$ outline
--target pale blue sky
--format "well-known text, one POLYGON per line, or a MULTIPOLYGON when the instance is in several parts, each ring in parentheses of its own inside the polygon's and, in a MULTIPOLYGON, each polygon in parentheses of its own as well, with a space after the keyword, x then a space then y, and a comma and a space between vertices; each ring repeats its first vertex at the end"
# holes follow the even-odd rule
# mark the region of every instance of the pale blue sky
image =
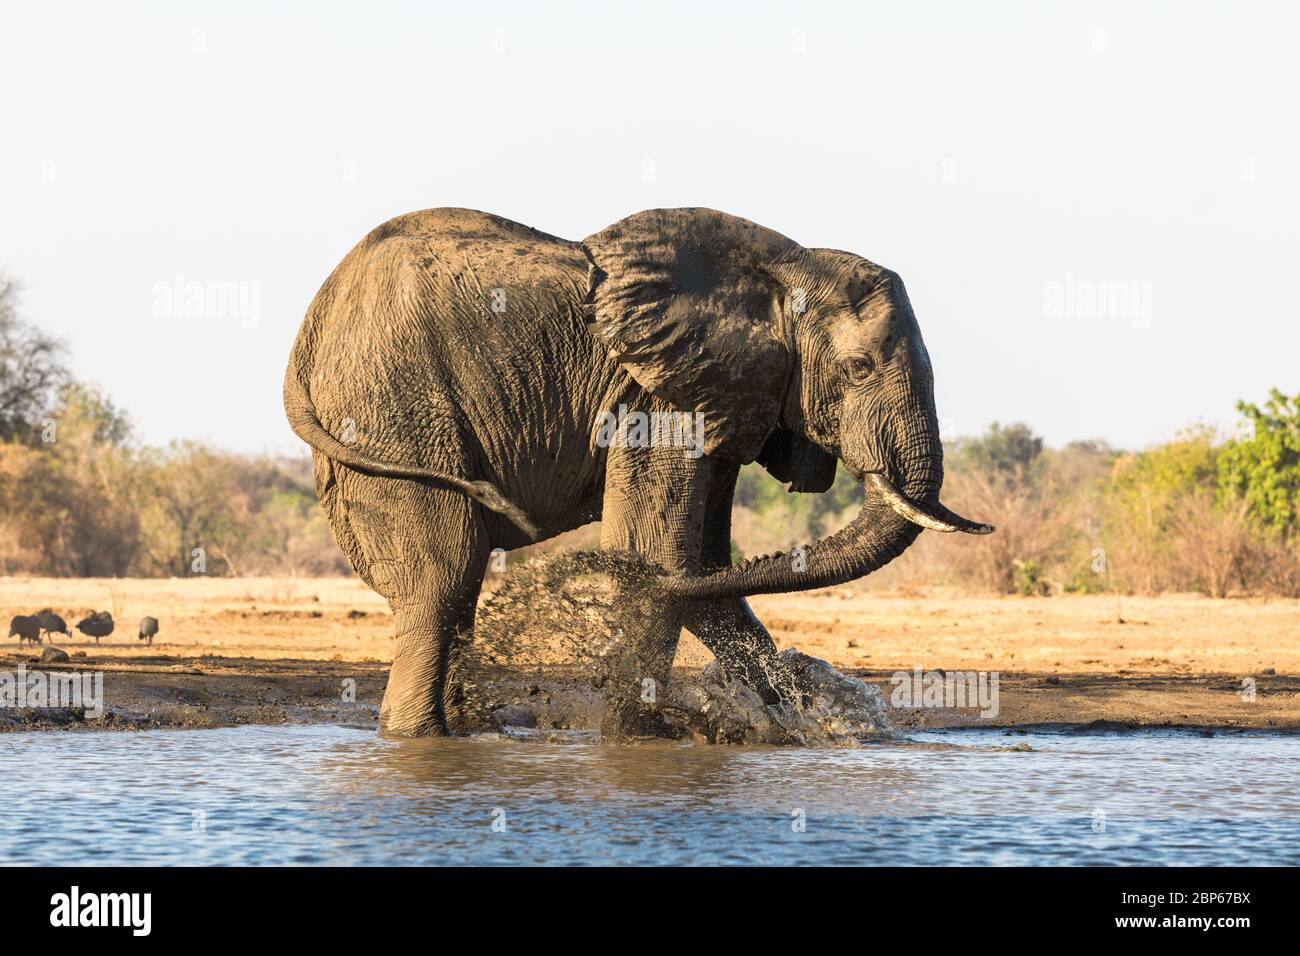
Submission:
POLYGON ((898 271, 906 281, 936 368, 939 411, 949 433, 976 433, 993 420, 1026 420, 1053 444, 1096 436, 1129 447, 1158 442, 1197 418, 1231 426, 1236 398, 1262 399, 1271 385, 1300 391, 1300 187, 1299 14, 1282 3, 784 3, 522 4, 468 1, 452 4, 235 3, 5 3, 0 14, 0 267, 25 282, 25 315, 67 339, 78 372, 102 384, 131 414, 148 442, 188 436, 247 451, 301 449, 281 416, 279 386, 291 340, 313 293, 350 246, 382 220, 413 209, 447 205, 480 208, 577 240, 641 208, 704 204, 756 220, 808 245, 846 248, 898 271), (183 283, 240 283, 258 312, 192 318, 158 303, 179 274, 183 283))

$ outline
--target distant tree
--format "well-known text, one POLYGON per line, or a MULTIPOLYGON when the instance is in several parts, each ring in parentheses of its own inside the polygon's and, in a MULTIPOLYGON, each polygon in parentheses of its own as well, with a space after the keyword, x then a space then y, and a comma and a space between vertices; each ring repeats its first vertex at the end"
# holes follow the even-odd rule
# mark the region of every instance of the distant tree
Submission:
POLYGON ((1216 430, 1209 425, 1198 425, 1183 430, 1170 442, 1118 459, 1111 478, 1121 491, 1141 489, 1165 499, 1174 497, 1181 493, 1198 490, 1212 490, 1216 487, 1221 449, 1216 430))
POLYGON ((48 413, 57 425, 56 435, 58 441, 64 441, 70 433, 92 444, 119 447, 126 445, 132 438, 133 426, 128 416, 97 386, 80 382, 70 382, 59 388, 57 405, 48 413))
POLYGON ((961 442, 955 457, 964 465, 991 477, 1011 479, 1018 475, 1024 476, 1033 466, 1043 451, 1043 439, 1033 433, 1026 423, 1015 423, 1004 427, 995 421, 984 435, 961 442))
POLYGON ((1228 441, 1222 450, 1218 472, 1220 497, 1239 496, 1245 500, 1253 516, 1263 525, 1287 539, 1295 538, 1300 532, 1300 394, 1289 396, 1273 388, 1263 408, 1243 401, 1236 406, 1253 429, 1250 436, 1228 441))
POLYGON ((20 319, 18 312, 18 283, 0 275, 0 441, 32 443, 39 438, 41 421, 54 401, 60 388, 69 380, 62 343, 20 319))
POLYGON ((150 451, 145 454, 149 504, 156 518, 151 525, 151 538, 156 541, 160 537, 170 540, 173 558, 164 557, 166 548, 157 557, 161 566, 178 576, 209 573, 208 559, 224 561, 232 573, 237 573, 229 554, 221 548, 220 541, 231 535, 237 524, 237 505, 229 493, 235 484, 239 462, 236 457, 224 454, 192 441, 177 441, 161 452, 150 451), (195 549, 202 549, 202 556, 196 556, 195 549))
POLYGON ((46 412, 58 425, 45 439, 31 445, 0 443, 0 518, 14 542, 13 570, 79 576, 114 576, 127 573, 140 542, 137 509, 138 486, 131 449, 122 445, 130 425, 94 387, 71 384, 62 387, 58 401, 46 412))
POLYGON ((1199 425, 1182 431, 1173 441, 1116 459, 1106 490, 1107 551, 1124 588, 1150 594, 1168 590, 1203 590, 1218 596, 1224 593, 1242 559, 1240 508, 1214 508, 1222 444, 1213 426, 1199 425))
POLYGON ((734 505, 745 507, 761 513, 775 506, 783 506, 788 502, 786 488, 774 478, 759 464, 752 463, 740 469, 733 499, 734 505))

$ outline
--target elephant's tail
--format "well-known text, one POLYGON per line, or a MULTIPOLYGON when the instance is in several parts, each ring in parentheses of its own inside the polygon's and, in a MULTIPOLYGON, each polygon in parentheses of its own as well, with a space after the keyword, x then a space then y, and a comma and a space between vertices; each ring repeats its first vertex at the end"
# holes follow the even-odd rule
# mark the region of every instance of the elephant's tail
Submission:
POLYGON ((420 466, 380 461, 364 455, 350 448, 325 430, 302 383, 291 368, 285 378, 284 405, 288 420, 294 432, 315 450, 335 461, 361 472, 377 476, 426 480, 436 485, 460 492, 495 512, 501 513, 533 540, 539 536, 539 530, 524 510, 504 496, 496 486, 486 481, 471 481, 420 466))

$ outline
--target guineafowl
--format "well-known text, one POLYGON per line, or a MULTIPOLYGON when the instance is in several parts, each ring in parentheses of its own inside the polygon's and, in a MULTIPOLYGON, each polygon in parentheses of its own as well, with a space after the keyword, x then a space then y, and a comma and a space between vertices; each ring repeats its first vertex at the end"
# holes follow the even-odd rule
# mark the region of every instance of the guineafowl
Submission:
POLYGON ((114 631, 114 622, 109 611, 99 611, 91 614, 77 624, 78 630, 90 637, 95 638, 97 645, 100 638, 108 636, 114 631))
POLYGON ((18 635, 20 644, 25 640, 38 645, 42 640, 40 634, 41 624, 37 616, 19 615, 12 618, 9 636, 18 635))
POLYGON ((70 632, 64 619, 47 607, 34 615, 38 620, 42 629, 49 635, 57 633, 70 637, 70 632))
POLYGON ((151 616, 146 616, 141 619, 139 630, 139 639, 147 641, 147 646, 151 646, 153 637, 159 632, 159 623, 157 619, 151 616))

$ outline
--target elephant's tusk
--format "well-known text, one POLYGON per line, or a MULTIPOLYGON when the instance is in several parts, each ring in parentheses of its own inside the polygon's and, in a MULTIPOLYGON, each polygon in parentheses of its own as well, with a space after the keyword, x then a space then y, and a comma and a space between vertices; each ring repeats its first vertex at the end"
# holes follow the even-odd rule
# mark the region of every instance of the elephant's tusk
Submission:
POLYGON ((867 478, 887 504, 900 516, 921 527, 945 533, 960 531, 971 534, 989 534, 995 530, 990 524, 973 522, 951 511, 937 501, 930 505, 924 505, 906 497, 881 473, 870 473, 867 478))

